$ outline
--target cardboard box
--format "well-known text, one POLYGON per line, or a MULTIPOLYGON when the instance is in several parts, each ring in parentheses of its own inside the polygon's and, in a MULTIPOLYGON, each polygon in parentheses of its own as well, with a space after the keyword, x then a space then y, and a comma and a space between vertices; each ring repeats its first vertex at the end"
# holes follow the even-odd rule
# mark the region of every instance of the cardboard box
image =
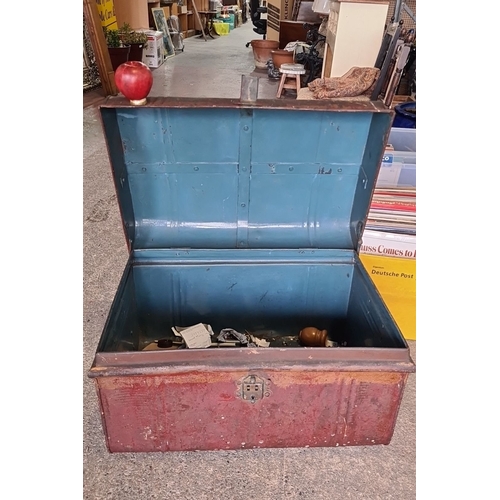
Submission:
POLYGON ((165 58, 165 54, 163 42, 163 34, 161 31, 143 30, 147 35, 148 40, 147 46, 143 51, 143 61, 148 67, 152 68, 156 68, 160 66, 164 62, 165 58))
POLYGON ((291 19, 294 2, 294 0, 267 0, 267 29, 266 38, 270 40, 279 41, 279 21, 291 19))
MULTIPOLYGON (((179 5, 175 2, 171 4, 170 8, 171 12, 171 15, 175 15, 177 16, 180 14, 185 14, 188 12, 188 8, 187 3, 185 0, 184 2, 185 5, 179 5)), ((203 10, 200 6, 200 0, 197 0, 196 3, 198 10, 203 10)))

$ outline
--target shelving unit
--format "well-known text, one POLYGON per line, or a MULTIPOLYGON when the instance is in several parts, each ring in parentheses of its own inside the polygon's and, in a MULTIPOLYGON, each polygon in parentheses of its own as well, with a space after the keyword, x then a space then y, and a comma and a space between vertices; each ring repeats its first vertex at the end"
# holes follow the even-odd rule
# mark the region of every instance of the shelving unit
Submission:
MULTIPOLYGON (((153 17, 151 13, 151 9, 160 7, 164 8, 166 17, 174 15, 179 17, 180 30, 185 38, 196 35, 197 31, 202 31, 192 9, 192 0, 187 0, 186 6, 180 6, 175 2, 168 2, 153 0, 114 0, 115 10, 118 26, 127 23, 134 29, 155 29, 155 25, 153 17)), ((199 11, 208 10, 208 0, 197 0, 197 5, 199 11)))

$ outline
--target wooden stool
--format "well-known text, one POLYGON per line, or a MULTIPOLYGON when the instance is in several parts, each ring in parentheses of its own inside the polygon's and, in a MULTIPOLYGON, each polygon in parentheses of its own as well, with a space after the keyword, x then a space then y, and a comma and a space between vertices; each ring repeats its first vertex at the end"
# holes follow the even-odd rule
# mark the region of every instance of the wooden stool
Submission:
POLYGON ((285 63, 280 66, 279 70, 282 74, 276 98, 280 98, 284 89, 295 89, 298 93, 301 87, 300 75, 305 74, 305 69, 303 64, 297 64, 285 63), (292 83, 286 83, 290 79, 296 80, 292 83))

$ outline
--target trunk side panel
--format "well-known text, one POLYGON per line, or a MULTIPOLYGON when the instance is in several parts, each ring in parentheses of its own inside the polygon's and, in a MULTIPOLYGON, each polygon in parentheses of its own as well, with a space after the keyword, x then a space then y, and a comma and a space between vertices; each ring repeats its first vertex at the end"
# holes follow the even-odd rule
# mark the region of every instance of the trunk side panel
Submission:
POLYGON ((111 452, 137 452, 289 447, 323 447, 361 445, 388 444, 391 439, 407 375, 406 373, 368 372, 284 372, 267 370, 267 372, 251 372, 265 381, 264 397, 252 403, 241 398, 241 382, 250 372, 237 371, 194 373, 160 376, 105 377, 97 379, 106 426, 108 447, 111 452))

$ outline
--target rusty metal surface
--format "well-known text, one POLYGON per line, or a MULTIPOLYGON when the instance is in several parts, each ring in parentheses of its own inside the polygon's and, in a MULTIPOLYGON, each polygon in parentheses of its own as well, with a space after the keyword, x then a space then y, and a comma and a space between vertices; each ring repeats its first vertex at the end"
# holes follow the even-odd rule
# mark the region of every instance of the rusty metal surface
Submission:
POLYGON ((116 295, 89 375, 95 379, 108 448, 112 452, 137 452, 289 447, 322 447, 385 444, 390 443, 407 376, 415 370, 408 347, 355 254, 393 113, 380 102, 335 102, 259 100, 249 105, 237 99, 149 98, 143 112, 123 98, 110 98, 101 106, 119 204, 131 255, 116 295), (206 322, 215 328, 223 324, 255 330, 262 328, 299 332, 304 323, 334 329, 349 339, 346 348, 239 348, 140 352, 141 336, 153 339, 168 326, 206 322), (298 141, 294 134, 299 118, 308 124, 298 141), (231 212, 223 202, 230 193, 236 202, 231 212), (169 125, 168 142, 164 138, 167 131, 159 114, 169 125), (306 182, 317 182, 317 193, 306 182), (206 147, 195 147, 203 137, 206 147), (318 172, 318 166, 330 173, 318 172))
POLYGON ((161 351, 97 352, 93 366, 89 373, 90 377, 122 375, 138 375, 160 373, 181 373, 194 370, 207 371, 223 371, 233 367, 241 367, 265 369, 299 370, 303 369, 325 371, 359 371, 414 372, 415 366, 409 355, 408 349, 346 348, 228 348, 224 349, 208 349, 161 351))
MULTIPOLYGON (((239 99, 219 98, 162 97, 148 97, 146 104, 139 107, 144 108, 152 107, 177 108, 252 108, 326 111, 375 112, 394 114, 395 112, 386 106, 380 101, 353 101, 353 102, 329 100, 327 102, 323 100, 290 100, 268 99, 259 99, 254 102, 243 102, 239 99)), ((129 100, 123 97, 109 96, 99 108, 138 108, 138 106, 132 105, 129 100)))
POLYGON ((194 372, 158 376, 112 377, 96 378, 107 445, 110 452, 159 452, 189 450, 229 450, 254 448, 325 447, 388 444, 391 440, 407 376, 405 373, 371 372, 314 372, 305 369, 296 371, 269 370, 206 372, 194 372), (265 381, 264 397, 252 402, 244 399, 241 394, 241 383, 250 373, 265 381))

